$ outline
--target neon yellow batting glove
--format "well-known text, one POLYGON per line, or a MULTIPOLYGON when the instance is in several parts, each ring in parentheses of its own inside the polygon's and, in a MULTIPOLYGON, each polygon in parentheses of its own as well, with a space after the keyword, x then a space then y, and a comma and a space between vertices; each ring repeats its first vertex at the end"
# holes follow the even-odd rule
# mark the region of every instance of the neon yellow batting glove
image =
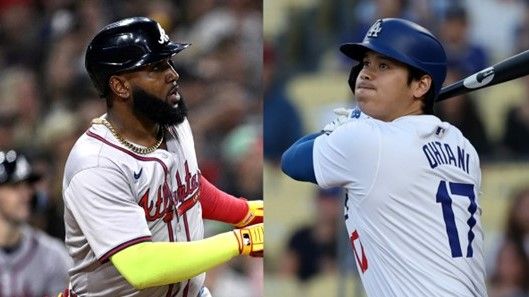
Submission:
POLYGON ((249 226, 239 229, 233 229, 234 234, 237 239, 239 246, 239 251, 240 255, 248 255, 254 257, 263 257, 264 253, 264 224, 261 223, 249 226))

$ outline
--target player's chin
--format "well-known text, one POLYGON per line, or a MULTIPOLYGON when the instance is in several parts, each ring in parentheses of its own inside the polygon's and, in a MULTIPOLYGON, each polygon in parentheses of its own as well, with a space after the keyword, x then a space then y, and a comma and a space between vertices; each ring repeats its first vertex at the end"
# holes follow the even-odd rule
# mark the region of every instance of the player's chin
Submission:
POLYGON ((356 96, 357 101, 357 105, 360 110, 365 114, 372 117, 377 114, 376 109, 374 105, 374 101, 372 100, 367 99, 364 97, 361 98, 357 97, 356 96))
POLYGON ((355 94, 356 101, 357 101, 359 106, 363 106, 368 105, 368 104, 373 102, 376 99, 373 93, 371 92, 366 92, 365 89, 360 89, 360 91, 356 91, 355 94))

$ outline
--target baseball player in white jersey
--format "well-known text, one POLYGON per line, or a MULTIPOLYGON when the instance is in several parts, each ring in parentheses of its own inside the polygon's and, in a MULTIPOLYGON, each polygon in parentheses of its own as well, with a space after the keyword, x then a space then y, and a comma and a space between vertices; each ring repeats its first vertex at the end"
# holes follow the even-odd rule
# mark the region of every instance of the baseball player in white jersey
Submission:
POLYGON ((66 164, 63 185, 65 210, 66 243, 75 265, 70 271, 70 286, 64 295, 79 296, 174 296, 183 297, 212 296, 203 285, 206 271, 240 254, 263 257, 263 201, 250 202, 229 195, 219 190, 201 176, 195 153, 193 137, 186 115, 186 108, 178 90, 178 75, 171 60, 172 56, 190 45, 171 42, 159 23, 147 18, 137 17, 122 20, 107 26, 98 33, 88 46, 85 64, 93 83, 107 102, 107 114, 92 120, 92 125, 78 140, 72 149, 66 164), (217 220, 233 224, 239 229, 203 239, 203 218, 217 220))
POLYGON ((62 242, 26 224, 30 214, 30 202, 32 195, 31 185, 40 177, 32 171, 30 164, 23 155, 14 150, 0 151, 0 297, 29 297, 54 296, 63 289, 68 282, 68 270, 71 266, 71 260, 62 242))
POLYGON ((368 296, 458 296, 487 297, 482 246, 483 240, 480 218, 479 195, 481 180, 479 158, 474 148, 458 129, 432 115, 433 105, 446 76, 446 58, 443 47, 430 32, 414 23, 400 19, 382 19, 375 22, 362 42, 341 45, 341 52, 360 63, 352 68, 349 82, 358 102, 358 109, 350 111, 325 127, 322 132, 303 137, 283 154, 282 170, 294 179, 313 182, 324 188, 339 186, 346 188, 345 220, 359 273, 368 296))

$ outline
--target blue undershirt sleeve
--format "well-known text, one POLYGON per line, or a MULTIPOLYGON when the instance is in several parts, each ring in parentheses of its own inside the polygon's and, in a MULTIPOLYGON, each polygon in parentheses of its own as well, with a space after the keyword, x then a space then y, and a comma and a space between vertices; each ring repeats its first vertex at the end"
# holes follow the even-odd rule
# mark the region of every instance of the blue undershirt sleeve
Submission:
POLYGON ((315 133, 304 136, 296 142, 288 149, 283 153, 281 161, 281 168, 284 173, 295 180, 311 182, 317 184, 314 171, 313 162, 313 151, 314 139, 323 133, 315 133))

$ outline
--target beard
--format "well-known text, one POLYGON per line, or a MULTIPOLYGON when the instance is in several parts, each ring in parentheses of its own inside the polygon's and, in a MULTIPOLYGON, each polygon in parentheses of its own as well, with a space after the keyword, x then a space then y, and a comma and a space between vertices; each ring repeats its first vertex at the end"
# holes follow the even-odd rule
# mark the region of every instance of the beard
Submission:
POLYGON ((187 116, 187 108, 181 95, 177 108, 155 96, 149 94, 143 90, 135 88, 132 93, 133 97, 133 111, 138 116, 146 118, 155 123, 165 126, 177 125, 183 122, 187 116))

